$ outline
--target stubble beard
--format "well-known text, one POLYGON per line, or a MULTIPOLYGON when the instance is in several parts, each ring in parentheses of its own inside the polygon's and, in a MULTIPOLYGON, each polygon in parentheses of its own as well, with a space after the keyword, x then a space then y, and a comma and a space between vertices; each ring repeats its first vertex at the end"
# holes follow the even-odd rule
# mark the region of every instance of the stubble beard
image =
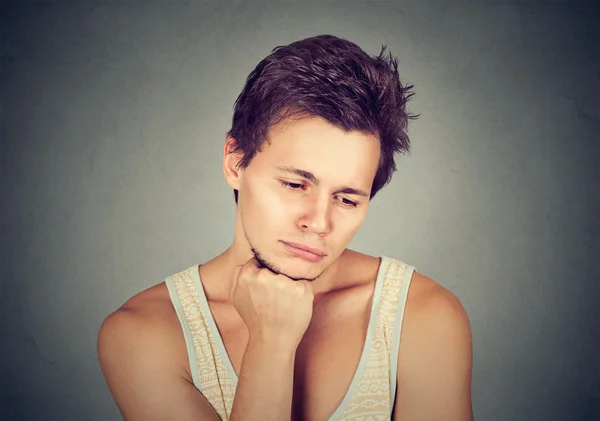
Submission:
POLYGON ((311 282, 317 279, 321 274, 316 277, 312 278, 303 278, 295 277, 281 270, 278 266, 271 262, 266 259, 257 249, 252 246, 250 246, 251 251, 256 259, 260 264, 263 267, 267 269, 276 274, 283 275, 295 281, 305 280, 311 282))
POLYGON ((249 245, 252 253, 261 266, 269 270, 275 274, 283 275, 295 281, 304 280, 311 282, 315 281, 317 279, 322 275, 324 271, 317 276, 312 278, 301 278, 292 276, 280 269, 277 265, 270 261, 253 246, 252 245, 250 239, 249 239, 245 229, 244 230, 244 234, 249 245))

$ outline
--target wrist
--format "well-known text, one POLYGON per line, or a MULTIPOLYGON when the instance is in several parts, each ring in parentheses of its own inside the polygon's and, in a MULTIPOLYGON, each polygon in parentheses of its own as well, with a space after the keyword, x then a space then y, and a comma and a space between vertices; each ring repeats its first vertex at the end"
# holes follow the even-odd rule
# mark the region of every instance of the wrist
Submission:
POLYGON ((298 345, 297 341, 293 341, 283 335, 273 335, 263 332, 258 332, 254 333, 250 333, 247 347, 247 351, 255 351, 259 353, 264 353, 272 357, 287 360, 294 359, 298 345))

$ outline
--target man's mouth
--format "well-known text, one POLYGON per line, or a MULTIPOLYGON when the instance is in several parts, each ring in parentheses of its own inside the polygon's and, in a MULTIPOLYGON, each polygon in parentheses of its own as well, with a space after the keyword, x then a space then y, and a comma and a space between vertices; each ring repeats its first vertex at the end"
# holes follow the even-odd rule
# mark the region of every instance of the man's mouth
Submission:
POLYGON ((296 256, 313 262, 317 262, 323 259, 327 254, 323 250, 305 245, 306 244, 287 242, 282 241, 282 242, 288 251, 296 256))

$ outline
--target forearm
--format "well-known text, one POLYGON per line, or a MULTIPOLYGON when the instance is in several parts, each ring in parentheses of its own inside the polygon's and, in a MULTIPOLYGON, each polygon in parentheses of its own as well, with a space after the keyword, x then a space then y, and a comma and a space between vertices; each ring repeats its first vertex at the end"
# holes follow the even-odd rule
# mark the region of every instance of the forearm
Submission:
POLYGON ((293 381, 295 354, 295 349, 279 347, 277 343, 250 339, 243 358, 237 387, 231 414, 230 421, 281 421, 290 420, 293 390, 293 381))

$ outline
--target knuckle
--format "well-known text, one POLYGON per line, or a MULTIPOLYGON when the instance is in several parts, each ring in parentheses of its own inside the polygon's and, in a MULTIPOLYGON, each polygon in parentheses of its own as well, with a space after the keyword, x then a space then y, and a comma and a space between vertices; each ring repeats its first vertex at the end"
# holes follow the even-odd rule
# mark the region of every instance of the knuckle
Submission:
POLYGON ((257 274, 256 279, 262 282, 264 282, 268 281, 269 277, 269 273, 267 269, 260 269, 258 273, 257 274))
POLYGON ((296 283, 295 282, 294 288, 294 292, 297 297, 299 297, 303 296, 305 292, 305 288, 304 285, 296 283))

